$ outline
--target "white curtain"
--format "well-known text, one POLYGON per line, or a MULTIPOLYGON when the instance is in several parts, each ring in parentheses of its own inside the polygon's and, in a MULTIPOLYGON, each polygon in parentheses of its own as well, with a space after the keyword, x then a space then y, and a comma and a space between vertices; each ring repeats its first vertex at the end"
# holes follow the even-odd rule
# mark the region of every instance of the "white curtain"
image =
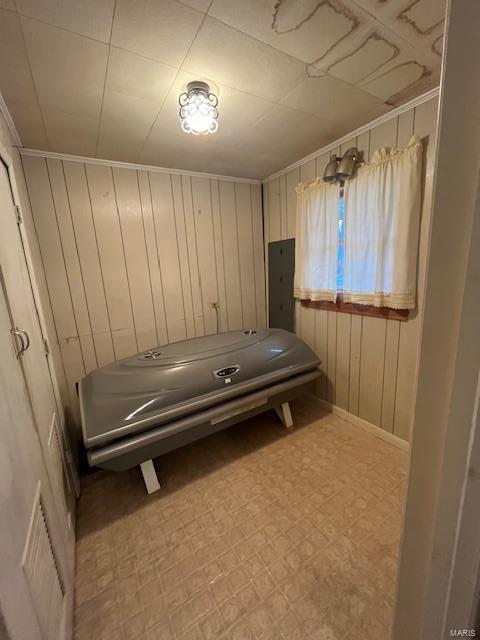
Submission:
POLYGON ((336 281, 338 234, 338 187, 318 179, 310 183, 301 184, 296 188, 297 200, 294 295, 301 299, 336 301, 336 281))
POLYGON ((370 163, 358 169, 356 176, 345 183, 345 254, 343 299, 348 302, 400 309, 410 309, 415 307, 416 297, 416 278, 421 196, 422 144, 418 137, 413 137, 406 148, 376 151, 370 163))

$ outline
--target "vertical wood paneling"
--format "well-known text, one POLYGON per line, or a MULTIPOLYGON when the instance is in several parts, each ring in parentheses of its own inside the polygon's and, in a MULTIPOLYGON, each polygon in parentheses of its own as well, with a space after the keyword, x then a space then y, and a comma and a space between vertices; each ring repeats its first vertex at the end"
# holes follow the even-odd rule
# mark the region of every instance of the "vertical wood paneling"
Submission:
POLYGON ((265 262, 265 294, 266 316, 266 324, 269 325, 268 291, 269 275, 268 252, 268 245, 270 241, 270 218, 271 214, 270 209, 270 190, 271 188, 269 183, 262 184, 262 204, 263 210, 262 215, 263 219, 264 241, 264 249, 263 247, 265 262))
MULTIPOLYGON (((322 363, 323 374, 316 385, 318 395, 405 439, 409 436, 413 408, 421 313, 423 306, 423 287, 425 276, 434 149, 433 133, 435 128, 437 103, 435 99, 406 112, 345 143, 339 148, 331 152, 339 154, 355 144, 367 162, 379 147, 405 146, 414 132, 424 138, 427 148, 425 167, 426 177, 419 252, 418 293, 419 309, 413 312, 408 322, 401 322, 315 310, 314 317, 315 350, 322 363)), ((266 230, 277 238, 280 231, 282 179, 286 179, 286 233, 282 231, 282 237, 295 237, 295 226, 291 214, 296 204, 295 188, 297 181, 308 181, 322 175, 331 153, 326 153, 317 157, 265 184, 264 204, 266 230)), ((310 313, 295 302, 296 332, 309 342, 311 333, 310 313)))
POLYGON ((235 195, 234 184, 230 182, 220 181, 220 205, 224 254, 224 259, 225 277, 227 296, 227 317, 229 330, 238 329, 243 328, 242 305, 239 259, 238 252, 237 229, 235 195))
POLYGON ((363 160, 368 161, 370 157, 370 132, 365 132, 357 137, 357 147, 359 152, 363 153, 363 160))
POLYGON ((304 341, 315 351, 315 310, 311 308, 301 306, 300 309, 301 318, 300 319, 301 336, 304 341))
MULTIPOLYGON (((33 203, 32 225, 38 239, 39 259, 45 278, 49 302, 71 406, 76 409, 77 399, 75 384, 89 371, 112 361, 155 346, 217 331, 217 315, 212 303, 220 303, 220 331, 246 326, 262 327, 266 324, 264 232, 260 185, 112 166, 32 157, 24 157, 24 169, 29 195, 33 203)), ((55 343, 50 349, 57 354, 55 343)))
POLYGON ((278 178, 269 182, 266 187, 268 191, 268 242, 276 241, 281 239, 281 222, 280 199, 280 180, 278 178))
POLYGON ((261 189, 260 185, 250 184, 252 216, 252 240, 254 256, 254 262, 256 319, 256 323, 258 327, 265 327, 266 323, 265 282, 264 240, 263 235, 263 218, 261 198, 261 189))
MULTIPOLYGON (((386 361, 386 347, 387 325, 386 320, 364 316, 363 321, 361 356, 359 410, 359 416, 377 425, 382 427, 382 412, 384 388, 390 389, 394 383, 397 369, 396 364, 396 350, 389 350, 388 355, 394 358, 386 361)), ((370 157, 375 150, 384 147, 392 147, 396 145, 397 133, 397 118, 384 122, 370 131, 370 157)))
POLYGON ((280 239, 287 239, 287 193, 286 191, 287 187, 287 177, 284 173, 279 179, 279 187, 280 209, 280 239))
POLYGON ((412 109, 401 114, 397 119, 397 146, 406 146, 408 143, 414 132, 414 121, 415 111, 416 110, 412 109))
POLYGON ((192 185, 190 176, 181 176, 181 182, 184 216, 186 246, 189 270, 189 276, 194 315, 195 332, 197 336, 205 335, 206 331, 204 315, 204 306, 201 291, 201 287, 199 269, 199 262, 195 229, 194 209, 192 193, 192 185))
POLYGON ((352 315, 338 313, 336 317, 336 404, 348 411, 349 399, 350 367, 350 345, 351 321, 352 315))
POLYGON ((145 350, 158 344, 158 338, 155 325, 153 301, 153 293, 150 279, 146 275, 149 271, 146 242, 145 237, 137 176, 137 172, 131 169, 113 168, 113 177, 115 193, 123 244, 136 336, 136 344, 139 351, 145 350))
POLYGON ((360 378, 361 356, 362 331, 363 325, 363 316, 353 315, 351 319, 350 352, 350 364, 349 387, 349 406, 348 410, 355 415, 359 415, 359 400, 360 378))
POLYGON ((216 314, 213 305, 218 299, 218 287, 215 257, 215 247, 210 186, 210 182, 202 178, 191 177, 193 204, 193 213, 196 251, 199 274, 200 291, 202 299, 205 329, 206 334, 216 333, 216 314))
MULTIPOLYGON (((173 229, 175 229, 178 260, 178 264, 181 278, 181 287, 183 298, 184 315, 186 326, 186 337, 190 338, 196 336, 196 326, 192 290, 190 263, 186 234, 186 227, 184 203, 184 197, 182 185, 182 177, 179 175, 170 175, 173 201, 173 210, 174 216, 173 229)), ((165 263, 165 269, 169 270, 169 263, 165 263)))
POLYGON ((100 258, 100 262, 105 286, 105 291, 113 339, 115 356, 117 360, 138 352, 138 346, 135 333, 130 286, 127 273, 124 246, 124 240, 120 224, 114 186, 112 169, 107 166, 86 164, 86 173, 100 258))
POLYGON ((110 322, 106 301, 104 281, 100 265, 100 260, 84 166, 83 164, 71 162, 63 162, 63 170, 69 201, 72 222, 79 258, 86 298, 89 311, 98 365, 102 367, 115 359, 110 322))
POLYGON ((98 363, 92 333, 92 328, 85 293, 75 237, 72 222, 61 160, 47 159, 47 170, 50 182, 62 250, 76 323, 86 373, 98 367, 98 363))
POLYGON ((301 165, 300 170, 300 182, 308 182, 316 178, 316 160, 312 159, 307 162, 301 165))
POLYGON ((385 353, 384 358, 384 374, 382 404, 381 421, 381 427, 389 432, 393 432, 394 422, 395 402, 398 368, 398 358, 400 330, 400 322, 391 320, 386 323, 385 353))
POLYGON ((252 236, 252 217, 250 185, 245 183, 234 184, 235 192, 236 218, 241 292, 243 325, 246 329, 255 327, 257 322, 255 290, 255 269, 252 236))
POLYGON ((358 416, 380 427, 381 417, 384 371, 385 339, 386 333, 386 320, 364 316, 363 321, 360 364, 359 410, 358 416))
MULTIPOLYGON (((420 343, 421 317, 420 313, 416 313, 407 323, 402 323, 400 330, 400 337, 395 409, 393 430, 396 435, 405 439, 409 438, 413 420, 414 398, 416 383, 418 354, 420 343)), ((426 259, 428 248, 428 235, 430 222, 435 140, 435 127, 437 111, 437 100, 433 100, 419 106, 415 109, 413 121, 414 132, 424 140, 425 147, 424 166, 424 183, 419 252, 421 258, 418 263, 417 294, 419 309, 423 309, 423 302, 426 265, 426 259)))
MULTIPOLYGON (((173 199, 172 180, 170 175, 161 173, 149 173, 148 177, 150 185, 152 205, 157 242, 158 257, 163 286, 165 305, 166 321, 169 343, 187 338, 187 325, 185 299, 180 264, 180 256, 178 244, 176 219, 174 209, 173 199)), ((192 336, 193 330, 193 316, 190 303, 189 325, 192 336)))
POLYGON ((158 242, 154 220, 151 199, 149 177, 148 172, 144 171, 138 171, 137 174, 142 220, 142 224, 145 240, 148 264, 148 275, 152 294, 155 329, 157 340, 157 345, 161 345, 169 342, 166 317, 162 275, 160 269, 158 250, 158 242))
POLYGON ((335 404, 336 400, 336 363, 337 341, 337 313, 335 312, 327 311, 327 366, 326 373, 327 377, 326 392, 326 398, 330 403, 335 404))
MULTIPOLYGON (((225 276, 225 261, 220 203, 220 199, 219 184, 218 180, 211 180, 210 185, 214 234, 214 245, 216 265, 216 271, 218 282, 218 303, 220 304, 219 315, 219 331, 226 331, 228 327, 226 287, 225 276)), ((262 244, 262 252, 263 250, 263 242, 262 244)))
POLYGON ((286 233, 285 238, 294 238, 296 231, 296 193, 295 189, 300 181, 300 168, 294 168, 286 174, 286 212, 287 216, 286 233))
POLYGON ((324 310, 315 310, 315 351, 321 363, 322 374, 317 383, 317 393, 322 399, 326 399, 327 395, 327 376, 326 378, 328 363, 328 312, 324 310))

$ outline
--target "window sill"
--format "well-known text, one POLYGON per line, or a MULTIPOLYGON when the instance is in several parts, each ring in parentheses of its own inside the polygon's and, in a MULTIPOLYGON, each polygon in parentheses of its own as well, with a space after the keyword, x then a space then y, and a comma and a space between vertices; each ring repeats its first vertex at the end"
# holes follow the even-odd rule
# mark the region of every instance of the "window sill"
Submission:
POLYGON ((305 307, 343 313, 388 319, 402 321, 407 321, 409 317, 409 309, 394 309, 386 307, 376 307, 372 305, 366 305, 344 302, 341 295, 338 295, 336 302, 321 301, 301 300, 301 305, 305 307))

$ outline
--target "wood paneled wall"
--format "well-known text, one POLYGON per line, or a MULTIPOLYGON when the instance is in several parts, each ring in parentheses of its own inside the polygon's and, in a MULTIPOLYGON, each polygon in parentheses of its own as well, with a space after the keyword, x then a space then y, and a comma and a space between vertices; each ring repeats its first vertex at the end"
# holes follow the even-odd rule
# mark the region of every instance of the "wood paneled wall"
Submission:
MULTIPOLYGON (((418 293, 418 309, 407 322, 381 319, 306 308, 296 304, 296 331, 317 353, 322 362, 324 375, 320 381, 317 390, 320 397, 408 441, 412 423, 425 274, 427 256, 433 171, 437 102, 435 98, 397 116, 342 145, 336 151, 339 155, 351 146, 356 146, 363 151, 366 160, 380 147, 401 146, 407 144, 413 133, 417 134, 424 140, 425 148, 423 206, 419 250, 418 293)), ((330 154, 323 154, 265 183, 264 188, 264 205, 266 242, 295 237, 296 185, 322 175, 330 154)))
POLYGON ((100 366, 158 345, 215 332, 217 328, 216 312, 211 303, 220 303, 220 330, 266 326, 261 188, 259 184, 218 180, 176 173, 167 173, 93 163, 62 160, 36 156, 23 156, 22 161, 48 295, 68 390, 64 403, 78 416, 75 384, 88 372, 100 366))

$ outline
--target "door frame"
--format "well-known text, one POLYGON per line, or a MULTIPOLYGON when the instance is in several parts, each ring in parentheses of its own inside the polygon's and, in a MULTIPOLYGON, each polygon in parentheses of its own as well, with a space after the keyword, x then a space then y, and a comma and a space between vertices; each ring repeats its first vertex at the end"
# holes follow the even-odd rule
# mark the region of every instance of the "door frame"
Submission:
POLYGON ((480 3, 467 0, 448 0, 446 30, 439 108, 436 156, 428 262, 415 411, 411 445, 409 477, 401 550, 393 638, 398 640, 440 640, 462 634, 473 636, 479 591, 480 528, 480 421, 479 413, 480 333, 480 114, 480 41, 477 34, 480 21, 480 3))

